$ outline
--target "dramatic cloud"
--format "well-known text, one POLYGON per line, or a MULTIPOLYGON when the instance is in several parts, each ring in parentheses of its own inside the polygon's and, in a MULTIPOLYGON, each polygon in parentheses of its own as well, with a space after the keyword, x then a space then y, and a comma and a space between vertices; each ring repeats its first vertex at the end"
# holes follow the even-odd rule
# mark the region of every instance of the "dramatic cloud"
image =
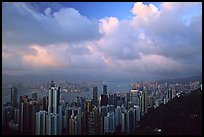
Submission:
POLYGON ((3 63, 3 73, 16 73, 23 72, 32 73, 47 73, 66 74, 86 74, 87 76, 94 75, 102 76, 113 79, 113 77, 142 79, 160 78, 166 78, 184 76, 200 75, 202 72, 202 11, 202 3, 161 3, 159 8, 152 4, 146 5, 141 2, 135 3, 130 11, 135 16, 126 20, 121 20, 115 17, 107 17, 97 20, 91 20, 87 17, 83 16, 74 8, 61 7, 53 11, 52 7, 45 7, 43 12, 32 6, 34 4, 18 3, 3 3, 2 35, 3 41, 2 53, 3 63))
POLYGON ((35 11, 30 7, 24 3, 3 3, 3 21, 2 23, 3 27, 2 32, 3 30, 3 40, 6 44, 22 46, 23 45, 35 43, 38 44, 55 44, 69 42, 82 42, 95 39, 100 38, 100 34, 98 29, 98 25, 96 21, 91 21, 85 17, 80 15, 78 11, 72 8, 63 8, 58 11, 51 14, 51 10, 49 7, 45 9, 44 13, 40 13, 37 11, 35 11))

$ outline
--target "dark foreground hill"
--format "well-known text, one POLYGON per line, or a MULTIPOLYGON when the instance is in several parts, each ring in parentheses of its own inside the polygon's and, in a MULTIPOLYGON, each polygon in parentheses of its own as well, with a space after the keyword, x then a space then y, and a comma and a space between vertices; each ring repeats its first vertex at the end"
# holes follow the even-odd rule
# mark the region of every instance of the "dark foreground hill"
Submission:
POLYGON ((196 90, 191 93, 187 95, 184 95, 180 97, 177 97, 170 101, 166 104, 161 106, 156 109, 151 109, 141 120, 141 127, 137 130, 135 134, 153 134, 174 135, 202 135, 202 91, 200 90, 196 90), (158 129, 161 129, 159 133, 158 129))

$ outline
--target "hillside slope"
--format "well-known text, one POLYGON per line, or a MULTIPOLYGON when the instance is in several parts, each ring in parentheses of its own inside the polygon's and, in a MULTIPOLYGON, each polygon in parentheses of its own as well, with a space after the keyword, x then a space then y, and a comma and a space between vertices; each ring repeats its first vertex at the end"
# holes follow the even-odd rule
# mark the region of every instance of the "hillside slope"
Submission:
POLYGON ((168 103, 164 105, 162 105, 156 109, 151 109, 141 120, 141 126, 138 130, 137 128, 136 134, 159 134, 153 130, 157 129, 155 128, 161 129, 161 130, 160 134, 171 135, 201 135, 202 133, 202 91, 198 90, 194 91, 188 95, 184 95, 180 97, 177 97, 172 100, 168 103))

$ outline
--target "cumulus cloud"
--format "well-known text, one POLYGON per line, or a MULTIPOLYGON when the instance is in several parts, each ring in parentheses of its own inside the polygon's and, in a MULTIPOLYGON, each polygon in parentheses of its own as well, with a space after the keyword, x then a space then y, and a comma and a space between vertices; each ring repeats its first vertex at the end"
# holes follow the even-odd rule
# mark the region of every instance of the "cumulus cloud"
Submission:
POLYGON ((157 7, 156 6, 152 4, 146 5, 141 2, 137 2, 137 4, 136 2, 131 10, 132 13, 136 15, 136 19, 137 18, 144 21, 145 22, 149 21, 148 20, 148 19, 153 17, 154 18, 158 16, 159 16, 159 12, 157 7))
POLYGON ((37 52, 33 55, 27 54, 29 55, 23 55, 23 62, 26 64, 28 64, 35 67, 35 66, 39 67, 43 66, 50 67, 58 67, 63 66, 63 63, 60 63, 60 61, 55 59, 55 57, 54 59, 52 53, 48 53, 47 50, 42 47, 41 47, 37 45, 31 45, 31 47, 29 47, 37 52))
POLYGON ((96 21, 91 21, 85 17, 81 15, 78 11, 72 8, 62 8, 58 11, 51 14, 51 10, 49 7, 45 9, 44 14, 34 10, 34 9, 29 6, 25 4, 13 3, 3 3, 3 10, 2 15, 4 19, 2 23, 3 27, 2 32, 3 30, 3 37, 4 43, 12 45, 23 45, 35 43, 40 44, 48 44, 70 42, 76 42, 93 40, 101 37, 98 29, 98 25, 96 21), (19 38, 19 32, 22 35, 19 38), (89 33, 86 31, 89 30, 89 33))
POLYGON ((148 75, 149 78, 156 77, 167 78, 172 77, 198 75, 202 72, 201 62, 202 52, 202 3, 161 3, 159 8, 152 4, 146 5, 141 2, 135 3, 130 11, 134 15, 131 19, 125 20, 121 20, 116 17, 107 17, 97 20, 91 20, 87 17, 81 15, 76 9, 72 8, 62 7, 58 10, 53 11, 51 7, 46 7, 44 11, 40 12, 28 4, 22 3, 3 3, 3 8, 2 12, 3 18, 2 26, 3 42, 2 54, 3 62, 3 70, 20 70, 20 69, 45 72, 47 68, 56 73, 64 73, 71 74, 84 73, 88 75, 93 74, 103 76, 114 77, 119 74, 122 77, 128 77, 143 78, 148 75), (189 9, 198 10, 194 14, 189 12, 189 9))

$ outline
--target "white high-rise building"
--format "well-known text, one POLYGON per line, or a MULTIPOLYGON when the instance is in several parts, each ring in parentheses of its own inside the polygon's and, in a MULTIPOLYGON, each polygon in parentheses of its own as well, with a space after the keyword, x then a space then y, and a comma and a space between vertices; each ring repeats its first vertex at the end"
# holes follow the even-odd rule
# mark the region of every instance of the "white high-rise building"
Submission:
POLYGON ((58 114, 58 108, 60 104, 60 87, 56 87, 54 83, 54 81, 51 81, 49 92, 48 107, 48 113, 51 113, 58 114))
POLYGON ((46 118, 47 112, 43 110, 43 111, 36 112, 36 135, 46 135, 46 118))

